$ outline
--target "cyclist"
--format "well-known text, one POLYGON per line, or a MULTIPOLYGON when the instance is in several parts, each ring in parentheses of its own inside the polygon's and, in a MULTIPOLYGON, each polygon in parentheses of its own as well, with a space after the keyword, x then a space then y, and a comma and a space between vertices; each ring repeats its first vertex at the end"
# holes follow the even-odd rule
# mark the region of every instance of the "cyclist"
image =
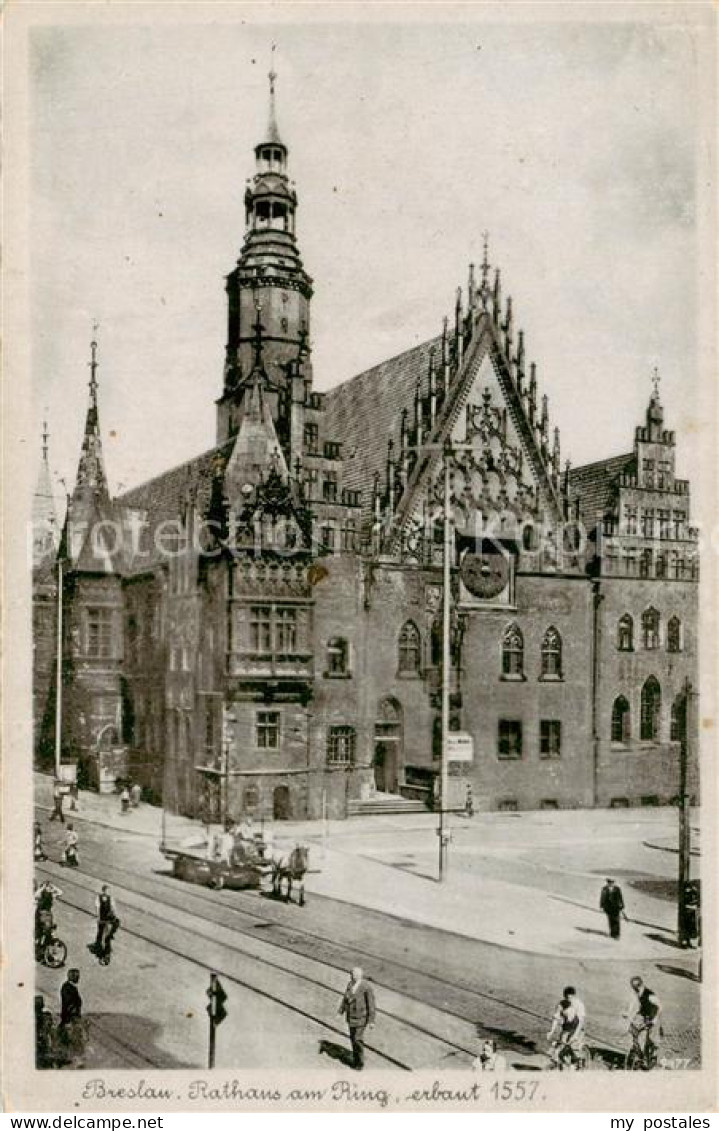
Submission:
POLYGON ((62 895, 62 891, 48 880, 43 882, 36 890, 35 895, 36 906, 35 913, 35 940, 37 948, 43 948, 49 942, 54 928, 53 911, 54 900, 62 895))
POLYGON ((586 1027, 586 1010, 584 1004, 578 996, 574 986, 566 986, 563 990, 563 995, 554 1012, 551 1028, 547 1036, 553 1047, 553 1058, 559 1067, 568 1062, 574 1068, 584 1063, 584 1046, 586 1027))
POLYGON ((107 885, 103 885, 101 891, 96 898, 95 902, 97 918, 97 934, 93 949, 101 959, 109 956, 111 942, 120 925, 113 897, 110 893, 107 885))
POLYGON ((630 1019, 629 1029, 635 1046, 642 1059, 644 1068, 648 1069, 654 1066, 660 1038, 662 1034, 661 1023, 661 1003, 657 994, 645 985, 641 977, 633 976, 630 980, 632 995, 628 1007, 623 1016, 630 1019))

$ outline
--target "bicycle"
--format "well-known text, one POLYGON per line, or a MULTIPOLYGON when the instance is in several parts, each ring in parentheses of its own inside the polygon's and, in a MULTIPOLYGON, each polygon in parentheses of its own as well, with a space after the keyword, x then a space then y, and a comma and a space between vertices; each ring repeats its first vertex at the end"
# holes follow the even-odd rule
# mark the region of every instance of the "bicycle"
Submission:
POLYGON ((567 1070, 582 1071, 590 1067, 592 1060, 592 1053, 584 1043, 576 1045, 559 1040, 551 1040, 547 1054, 550 1059, 550 1070, 567 1071, 567 1070))
POLYGON ((61 968, 64 964, 67 956, 67 945, 56 935, 54 924, 41 938, 35 940, 35 949, 36 961, 50 968, 55 969, 61 968))
POLYGON ((632 1037, 632 1045, 626 1056, 625 1069, 631 1071, 649 1071, 656 1067, 658 1060, 658 1045, 650 1035, 654 1025, 645 1025, 640 1027, 631 1024, 629 1031, 632 1037), (642 1044, 640 1039, 642 1033, 646 1034, 642 1044))

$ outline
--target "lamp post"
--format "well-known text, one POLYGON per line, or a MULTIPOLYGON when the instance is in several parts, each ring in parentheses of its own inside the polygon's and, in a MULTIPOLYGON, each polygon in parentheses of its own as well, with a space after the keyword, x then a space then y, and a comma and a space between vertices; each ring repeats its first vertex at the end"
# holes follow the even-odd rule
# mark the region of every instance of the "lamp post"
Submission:
POLYGON ((443 881, 447 867, 447 852, 449 839, 447 803, 448 791, 448 751, 451 663, 450 617, 451 611, 451 506, 450 451, 446 446, 443 453, 443 572, 441 716, 441 740, 440 794, 439 827, 438 831, 439 845, 438 878, 443 881))
POLYGON ((57 565, 58 589, 57 612, 57 653, 56 678, 55 729, 55 746, 54 750, 55 762, 55 780, 59 782, 61 775, 62 740, 62 669, 63 657, 62 652, 63 630, 63 574, 62 557, 58 554, 57 565))
POLYGON ((679 829, 678 864, 677 930, 680 943, 684 944, 687 930, 686 899, 687 885, 690 877, 691 833, 687 786, 690 733, 692 729, 695 693, 691 681, 687 679, 684 686, 683 720, 680 735, 679 829))

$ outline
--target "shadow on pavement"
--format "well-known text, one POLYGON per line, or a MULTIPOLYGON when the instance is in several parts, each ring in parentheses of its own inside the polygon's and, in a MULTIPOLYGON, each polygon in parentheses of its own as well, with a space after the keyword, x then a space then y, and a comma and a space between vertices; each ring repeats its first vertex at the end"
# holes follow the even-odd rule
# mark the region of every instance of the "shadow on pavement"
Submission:
POLYGON ((584 934, 597 936, 605 938, 609 938, 607 931, 593 928, 581 927, 574 927, 577 931, 584 934))
POLYGON ((676 939, 654 933, 647 933, 645 937, 653 941, 659 942, 674 949, 685 950, 685 949, 676 939))
POLYGON ((179 1059, 157 1045, 157 1039, 162 1033, 162 1028, 157 1022, 138 1015, 115 1013, 89 1013, 82 1020, 82 1036, 77 1033, 73 1042, 63 1041, 60 1029, 56 1027, 54 1063, 52 1067, 64 1070, 134 1068, 143 1067, 161 1069, 190 1068, 195 1066, 190 1062, 179 1059))
POLYGON ((481 1039, 492 1036, 502 1048, 509 1046, 515 1049, 534 1053, 538 1051, 536 1041, 514 1030, 485 1025, 480 1021, 476 1023, 477 1036, 481 1039))
POLYGON ((700 981, 698 974, 688 969, 682 967, 678 967, 657 962, 656 967, 661 972, 696 982, 700 981))
POLYGON ((325 1054, 331 1058, 338 1061, 347 1067, 353 1067, 353 1057, 351 1051, 346 1048, 326 1039, 319 1040, 319 1051, 320 1055, 325 1054))

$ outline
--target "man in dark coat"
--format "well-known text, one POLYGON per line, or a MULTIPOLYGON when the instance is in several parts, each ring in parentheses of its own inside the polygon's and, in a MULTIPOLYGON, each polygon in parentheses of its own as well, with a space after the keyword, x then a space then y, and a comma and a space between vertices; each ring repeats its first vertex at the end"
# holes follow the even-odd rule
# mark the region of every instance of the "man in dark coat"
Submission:
POLYGON ((64 1049, 63 1059, 65 1063, 71 1063, 76 1067, 80 1067, 79 1061, 82 1057, 84 1049, 84 1035, 82 1017, 82 1000, 78 987, 80 976, 80 970, 73 968, 68 971, 67 979, 63 984, 60 991, 61 1005, 60 1025, 58 1032, 58 1038, 64 1049))
POLYGON ((618 940, 620 936, 620 922, 622 914, 627 918, 624 912, 624 902, 621 890, 612 878, 607 878, 605 885, 602 889, 600 897, 600 909, 607 915, 610 937, 618 940))
POLYGON ((364 1066, 364 1035, 367 1027, 373 1028, 375 1020, 375 1003, 374 992, 368 981, 364 979, 362 969, 358 967, 352 969, 349 982, 345 992, 338 1012, 346 1017, 353 1054, 353 1067, 360 1071, 364 1066))

